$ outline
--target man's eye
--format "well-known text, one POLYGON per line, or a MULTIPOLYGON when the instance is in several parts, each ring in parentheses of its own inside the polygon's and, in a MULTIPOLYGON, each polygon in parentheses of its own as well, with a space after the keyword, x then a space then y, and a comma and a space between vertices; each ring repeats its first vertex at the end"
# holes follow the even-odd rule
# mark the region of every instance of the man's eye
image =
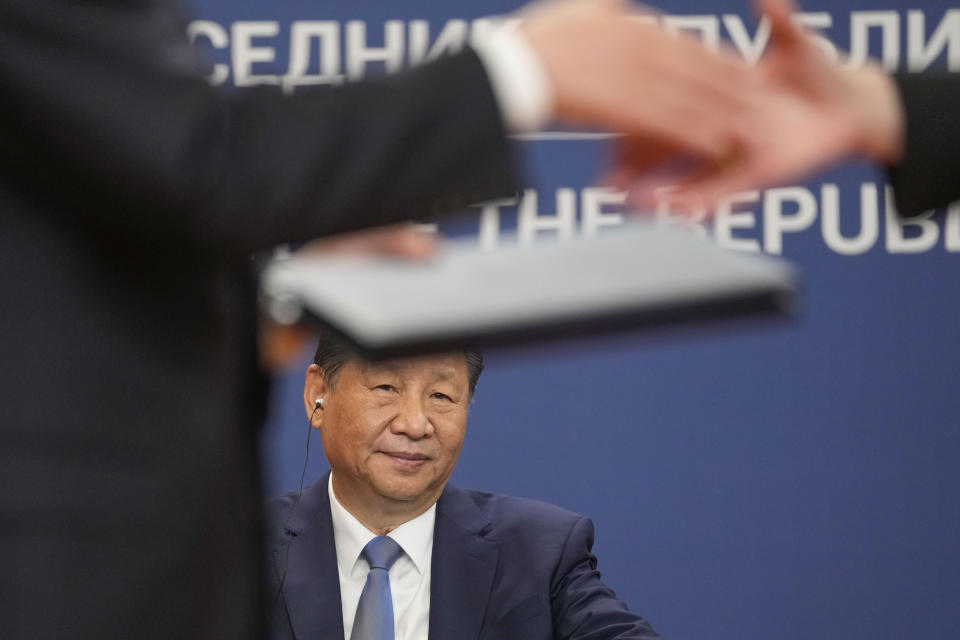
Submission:
POLYGON ((452 402, 452 398, 445 394, 440 392, 436 392, 432 394, 433 398, 447 401, 452 402))
POLYGON ((396 389, 393 385, 387 384, 381 384, 374 387, 377 390, 389 391, 390 392, 396 391, 396 389))

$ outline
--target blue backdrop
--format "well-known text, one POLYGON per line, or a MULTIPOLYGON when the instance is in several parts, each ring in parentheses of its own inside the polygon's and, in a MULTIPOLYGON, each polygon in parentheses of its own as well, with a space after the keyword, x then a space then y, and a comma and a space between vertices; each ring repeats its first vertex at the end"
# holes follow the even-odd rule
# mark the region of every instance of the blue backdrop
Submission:
MULTIPOLYGON (((960 638, 960 509, 958 361, 960 210, 904 227, 888 223, 881 174, 852 163, 792 186, 796 189, 746 195, 717 236, 730 247, 780 252, 800 267, 805 282, 800 314, 788 323, 751 323, 640 336, 625 335, 489 353, 454 481, 467 486, 543 499, 592 516, 598 531, 596 549, 605 578, 633 609, 648 617, 660 632, 674 639, 812 638, 960 638)), ((285 82, 292 91, 300 81, 325 82, 351 65, 346 23, 363 21, 367 47, 384 47, 386 22, 399 21, 404 62, 408 61, 413 21, 427 20, 430 44, 449 22, 508 12, 517 3, 357 0, 314 3, 303 0, 194 0, 198 46, 209 47, 215 83, 285 82), (304 71, 292 63, 294 21, 330 22, 339 39, 321 56, 315 38, 304 71)), ((840 48, 883 58, 889 67, 912 73, 930 67, 960 71, 960 11, 930 0, 914 3, 909 11, 887 0, 818 2, 806 4, 807 20, 840 48)), ((606 141, 561 138, 520 142, 540 215, 584 214, 586 194, 601 195, 603 216, 623 211, 614 193, 588 191, 599 172, 606 141), (570 203, 557 198, 557 189, 572 189, 570 203)), ((267 490, 272 495, 298 487, 307 425, 301 398, 303 362, 277 381, 264 442, 267 490)), ((758 33, 748 5, 736 1, 668 2, 661 8, 679 24, 727 39, 758 33)), ((317 438, 306 478, 312 483, 326 468, 317 438)), ((476 211, 451 225, 460 233, 478 232, 476 211)), ((501 228, 516 227, 516 207, 503 207, 501 228)), ((373 62, 363 73, 374 73, 385 65, 373 62)), ((580 222, 562 228, 581 234, 580 222)))

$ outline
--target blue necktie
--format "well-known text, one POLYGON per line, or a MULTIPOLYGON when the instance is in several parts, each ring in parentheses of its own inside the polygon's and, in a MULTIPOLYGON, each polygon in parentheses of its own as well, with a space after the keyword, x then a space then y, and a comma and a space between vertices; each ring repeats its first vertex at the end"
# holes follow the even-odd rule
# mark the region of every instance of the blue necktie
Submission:
POLYGON ((390 568, 403 552, 401 547, 392 539, 386 536, 374 537, 364 548, 362 554, 371 567, 359 600, 350 640, 394 640, 394 621, 392 599, 388 573, 390 568))

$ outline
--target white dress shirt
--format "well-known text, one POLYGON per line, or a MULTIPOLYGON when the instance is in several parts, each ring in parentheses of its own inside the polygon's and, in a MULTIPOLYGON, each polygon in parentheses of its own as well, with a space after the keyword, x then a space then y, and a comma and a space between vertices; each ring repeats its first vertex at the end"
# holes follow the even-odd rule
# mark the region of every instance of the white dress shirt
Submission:
POLYGON ((516 24, 508 22, 493 29, 489 32, 481 32, 474 37, 472 44, 485 68, 507 130, 511 134, 531 133, 541 129, 549 122, 553 109, 553 92, 548 74, 536 52, 516 28, 516 24))
MULTIPOLYGON (((432 551, 436 508, 435 503, 424 513, 396 528, 388 534, 404 551, 389 570, 389 578, 393 603, 395 640, 428 640, 432 551)), ((369 563, 360 555, 366 544, 376 536, 347 511, 338 501, 332 489, 332 472, 328 485, 341 595, 344 634, 345 640, 349 640, 360 596, 369 571, 369 563)))

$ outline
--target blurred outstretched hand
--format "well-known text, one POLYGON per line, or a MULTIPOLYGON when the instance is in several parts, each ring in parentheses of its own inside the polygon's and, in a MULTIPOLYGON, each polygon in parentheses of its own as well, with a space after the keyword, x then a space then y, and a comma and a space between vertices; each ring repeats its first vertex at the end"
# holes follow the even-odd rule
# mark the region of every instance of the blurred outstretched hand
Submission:
POLYGON ((550 79, 553 96, 552 115, 556 120, 630 134, 644 140, 650 147, 673 146, 705 159, 720 158, 732 144, 730 123, 747 108, 753 76, 749 67, 729 50, 711 51, 692 36, 670 32, 657 24, 653 14, 625 0, 555 0, 531 4, 520 13, 520 31, 540 59, 550 79))
POLYGON ((828 59, 809 34, 805 33, 790 17, 795 8, 790 0, 759 0, 758 9, 770 21, 771 39, 767 52, 754 71, 754 82, 749 82, 744 111, 728 120, 728 148, 713 162, 692 156, 684 146, 673 144, 652 145, 637 136, 626 137, 618 146, 616 168, 607 181, 629 192, 633 203, 649 207, 654 200, 654 190, 666 184, 677 184, 670 201, 687 208, 699 208, 713 204, 726 194, 759 188, 801 178, 851 156, 860 155, 882 164, 895 165, 902 155, 903 115, 898 94, 892 80, 873 62, 856 69, 828 59))

